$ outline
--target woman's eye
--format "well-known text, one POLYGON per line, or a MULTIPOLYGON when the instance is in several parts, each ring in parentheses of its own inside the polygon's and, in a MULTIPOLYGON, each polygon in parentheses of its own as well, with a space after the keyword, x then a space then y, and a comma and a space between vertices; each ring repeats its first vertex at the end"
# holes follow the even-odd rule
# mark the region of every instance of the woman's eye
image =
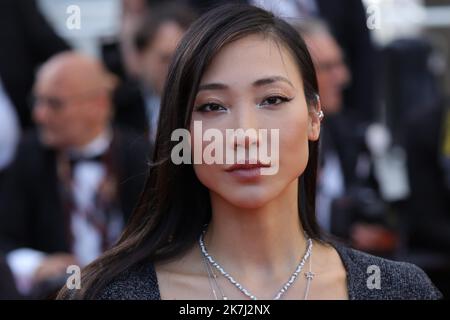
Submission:
POLYGON ((262 101, 259 105, 260 106, 264 106, 277 105, 291 100, 293 99, 281 96, 271 96, 262 101))
POLYGON ((218 104, 214 103, 206 103, 208 104, 204 104, 196 108, 197 111, 202 112, 222 112, 226 111, 226 108, 218 104))

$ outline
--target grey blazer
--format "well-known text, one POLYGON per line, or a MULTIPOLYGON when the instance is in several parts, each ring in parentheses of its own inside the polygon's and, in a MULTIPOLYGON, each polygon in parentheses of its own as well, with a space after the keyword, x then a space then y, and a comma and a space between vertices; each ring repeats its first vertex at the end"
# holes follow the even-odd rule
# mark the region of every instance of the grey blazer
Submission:
MULTIPOLYGON (((414 300, 443 299, 442 294, 432 283, 423 270, 412 264, 393 261, 374 256, 340 245, 334 245, 340 256, 347 272, 347 283, 349 300, 396 300, 401 299, 414 300), (371 277, 376 273, 380 275, 380 282, 372 281, 371 277)), ((120 274, 101 291, 96 299, 117 300, 131 299, 136 300, 160 300, 160 294, 154 266, 150 263, 136 266, 120 274)))

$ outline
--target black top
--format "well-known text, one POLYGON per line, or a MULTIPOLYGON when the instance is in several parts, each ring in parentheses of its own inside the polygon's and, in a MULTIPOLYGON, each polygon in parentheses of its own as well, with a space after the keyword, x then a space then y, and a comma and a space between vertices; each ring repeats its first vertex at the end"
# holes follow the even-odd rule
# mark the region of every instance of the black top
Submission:
MULTIPOLYGON (((347 272, 347 283, 349 300, 361 300, 420 299, 442 299, 442 295, 431 282, 425 273, 419 268, 412 264, 392 261, 371 255, 339 245, 334 245, 340 256, 347 272), (381 282, 378 290, 367 284, 373 284, 369 277, 375 273, 369 266, 378 266, 381 282)), ((160 300, 160 293, 157 278, 153 264, 142 264, 122 273, 106 286, 97 297, 97 299, 114 300, 160 300)))

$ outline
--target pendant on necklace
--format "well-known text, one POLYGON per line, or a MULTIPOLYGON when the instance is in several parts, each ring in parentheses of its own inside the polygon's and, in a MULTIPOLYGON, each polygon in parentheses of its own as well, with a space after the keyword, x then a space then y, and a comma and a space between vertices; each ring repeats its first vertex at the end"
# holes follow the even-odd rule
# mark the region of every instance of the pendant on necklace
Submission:
POLYGON ((309 271, 305 273, 305 276, 307 280, 313 280, 313 279, 315 275, 316 274, 310 271, 309 271))

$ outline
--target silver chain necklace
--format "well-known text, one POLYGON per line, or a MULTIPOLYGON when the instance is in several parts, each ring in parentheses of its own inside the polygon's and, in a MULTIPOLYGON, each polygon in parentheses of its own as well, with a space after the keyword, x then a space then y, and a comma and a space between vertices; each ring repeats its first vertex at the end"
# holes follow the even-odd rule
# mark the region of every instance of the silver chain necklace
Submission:
MULTIPOLYGON (((217 276, 214 271, 211 265, 208 261, 204 255, 202 260, 203 260, 206 269, 211 290, 215 300, 219 299, 214 286, 219 291, 222 300, 228 300, 228 297, 224 293, 222 289, 217 280, 217 276)), ((312 267, 312 253, 309 258, 309 271, 304 274, 306 278, 306 284, 304 296, 304 300, 308 299, 310 289, 312 281, 316 274, 312 270, 311 265, 312 267)))
MULTIPOLYGON (((199 238, 199 245, 202 253, 209 263, 214 267, 227 279, 236 287, 246 296, 252 300, 258 300, 256 296, 251 293, 246 289, 238 282, 217 263, 208 252, 204 243, 204 237, 206 230, 202 232, 199 238)), ((272 300, 279 300, 286 292, 289 288, 297 279, 304 265, 312 252, 312 240, 309 238, 307 241, 308 245, 305 253, 299 264, 297 265, 296 269, 292 274, 289 279, 276 294, 272 300)))
POLYGON ((215 290, 214 291, 214 286, 217 288, 221 296, 222 300, 228 300, 228 298, 224 293, 220 286, 219 285, 217 280, 217 276, 214 272, 213 268, 212 267, 205 257, 204 255, 202 261, 203 259, 205 266, 206 270, 207 270, 210 287, 214 296, 215 300, 218 300, 218 297, 215 290))
POLYGON ((316 273, 312 272, 312 251, 309 258, 309 271, 304 274, 306 278, 306 285, 304 297, 304 300, 307 300, 308 298, 312 280, 314 279, 316 273))

